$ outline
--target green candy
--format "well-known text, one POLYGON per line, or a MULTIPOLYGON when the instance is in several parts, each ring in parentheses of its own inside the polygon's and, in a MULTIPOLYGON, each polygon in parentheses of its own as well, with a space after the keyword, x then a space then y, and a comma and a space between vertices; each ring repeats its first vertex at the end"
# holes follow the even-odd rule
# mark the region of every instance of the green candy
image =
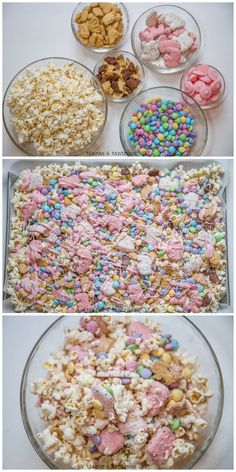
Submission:
POLYGON ((181 123, 181 120, 178 116, 175 120, 176 123, 179 124, 181 123))
POLYGON ((183 141, 187 140, 186 139, 186 135, 182 133, 182 134, 179 135, 179 139, 183 141))
POLYGON ((172 113, 172 117, 174 120, 178 119, 178 113, 174 113, 176 112, 172 113))
POLYGON ((183 211, 179 208, 176 209, 176 214, 181 214, 182 212, 183 211))
POLYGON ((104 389, 112 395, 113 395, 113 391, 112 387, 105 385, 103 385, 104 389))
POLYGON ((163 129, 168 129, 168 125, 169 127, 168 123, 165 123, 165 121, 162 125, 163 129))
POLYGON ((175 419, 171 422, 170 427, 173 431, 174 430, 178 429, 178 428, 180 425, 180 420, 177 418, 175 419))
MULTIPOLYGON (((167 109, 167 105, 163 104, 162 103, 162 108, 165 112, 167 109)), ((168 121, 168 118, 167 119, 168 121)))
POLYGON ((165 251, 161 250, 157 253, 159 257, 163 257, 165 255, 165 251))
POLYGON ((162 338, 159 342, 160 347, 161 346, 165 345, 168 341, 165 337, 163 340, 162 338))
POLYGON ((179 223, 179 227, 181 230, 184 226, 184 223, 182 222, 179 223))
POLYGON ((196 228, 192 226, 189 228, 189 229, 191 233, 196 233, 196 228))
POLYGON ((126 346, 126 349, 133 351, 137 349, 138 347, 135 343, 131 343, 133 344, 128 344, 130 345, 126 346))
MULTIPOLYGON (((162 116, 161 120, 164 122, 168 122, 168 117, 166 116, 162 116)), ((162 124, 162 126, 163 126, 163 125, 162 124)))
POLYGON ((137 369, 136 368, 136 372, 139 373, 137 374, 141 376, 141 373, 144 367, 143 365, 139 365, 137 369))
POLYGON ((87 183, 92 184, 93 183, 93 179, 92 178, 88 178, 90 179, 87 179, 87 183))
POLYGON ((155 149, 153 152, 153 156, 156 156, 154 157, 159 156, 160 156, 160 154, 159 150, 155 149))
POLYGON ((95 181, 93 181, 92 183, 92 187, 93 186, 95 187, 99 185, 99 182, 95 181))
POLYGON ((215 236, 215 241, 218 242, 222 240, 223 238, 222 234, 221 233, 217 233, 215 236))
POLYGON ((175 187, 174 186, 170 186, 169 189, 170 192, 175 192, 175 187))

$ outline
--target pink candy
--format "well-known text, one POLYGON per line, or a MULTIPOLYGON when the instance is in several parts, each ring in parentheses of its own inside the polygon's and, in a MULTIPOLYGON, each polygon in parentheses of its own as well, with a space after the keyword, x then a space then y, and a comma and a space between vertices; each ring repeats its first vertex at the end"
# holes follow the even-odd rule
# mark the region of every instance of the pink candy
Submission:
POLYGON ((106 454, 108 455, 112 455, 119 451, 123 446, 124 444, 124 437, 121 433, 116 431, 110 432, 106 429, 103 429, 100 435, 101 441, 99 445, 97 446, 98 450, 102 453, 106 450, 106 454))
POLYGON ((175 438, 175 435, 168 426, 163 426, 152 438, 149 442, 146 448, 146 450, 152 461, 156 464, 160 466, 164 461, 164 457, 166 453, 167 452, 171 452, 175 438))
POLYGON ((132 322, 129 324, 128 331, 129 335, 134 335, 140 334, 143 340, 146 339, 147 339, 152 336, 152 330, 146 326, 141 322, 132 322))
POLYGON ((217 101, 220 96, 222 87, 222 83, 221 78, 219 72, 210 66, 206 65, 193 66, 186 74, 182 86, 183 90, 194 98, 200 106, 204 106, 216 101, 217 101))
POLYGON ((153 381, 149 389, 147 394, 147 398, 149 405, 149 409, 148 413, 150 416, 154 416, 158 414, 162 409, 167 401, 169 397, 169 389, 164 385, 157 381, 153 381))

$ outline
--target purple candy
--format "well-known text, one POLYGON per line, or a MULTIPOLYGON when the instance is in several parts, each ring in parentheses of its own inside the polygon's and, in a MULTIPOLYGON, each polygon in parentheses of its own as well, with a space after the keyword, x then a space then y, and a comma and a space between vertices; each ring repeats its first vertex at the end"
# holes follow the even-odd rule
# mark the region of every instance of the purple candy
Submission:
POLYGON ((101 442, 101 439, 99 435, 94 435, 90 437, 92 438, 91 439, 94 444, 94 445, 98 446, 101 442))
POLYGON ((153 374, 151 370, 149 368, 145 368, 145 367, 141 370, 140 374, 142 378, 146 379, 150 378, 153 374))

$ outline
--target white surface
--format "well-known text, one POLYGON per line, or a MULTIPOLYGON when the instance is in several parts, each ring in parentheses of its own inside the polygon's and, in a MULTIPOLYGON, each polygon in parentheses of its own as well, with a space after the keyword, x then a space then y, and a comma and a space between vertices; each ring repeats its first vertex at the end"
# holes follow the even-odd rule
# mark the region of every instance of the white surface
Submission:
MULTIPOLYGON (((3 437, 3 469, 43 469, 47 468, 37 455, 26 436, 20 414, 19 398, 21 375, 28 356, 33 346, 41 334, 56 318, 51 316, 21 316, 17 315, 13 317, 5 316, 3 320, 3 437)), ((213 442, 208 450, 194 468, 199 469, 233 469, 233 417, 232 413, 233 405, 233 316, 209 316, 194 316, 190 318, 206 336, 217 356, 223 374, 225 393, 225 400, 223 414, 219 429, 213 442)))
MULTIPOLYGON (((225 174, 223 178, 223 184, 227 186, 227 200, 226 204, 227 212, 227 225, 228 247, 229 280, 230 302, 230 306, 220 309, 221 312, 233 313, 233 300, 234 296, 233 289, 233 279, 234 273, 233 269, 234 265, 233 244, 233 238, 234 234, 233 229, 234 214, 233 209, 233 194, 234 190, 233 177, 234 173, 233 166, 233 159, 218 159, 217 162, 225 168, 225 174)), ((10 171, 18 175, 23 170, 28 168, 32 169, 38 165, 47 164, 44 160, 39 161, 32 159, 22 160, 24 159, 3 159, 3 222, 6 222, 6 213, 7 209, 6 206, 7 184, 8 172, 10 171)), ((164 168, 178 164, 179 160, 157 160, 153 161, 145 158, 138 161, 144 165, 146 164, 164 168)), ((12 306, 8 299, 4 301, 3 308, 3 313, 9 313, 13 311, 12 306)), ((107 161, 109 160, 96 159, 98 160, 90 160, 88 165, 98 165, 102 162, 103 164, 107 163, 111 164, 113 160, 107 161)), ((3 254, 5 258, 5 238, 6 224, 3 224, 3 254)), ((200 162, 203 166, 210 163, 207 159, 207 161, 200 160, 192 160, 192 165, 194 168, 194 162, 198 163, 200 162)), ((122 165, 127 164, 127 160, 116 159, 116 162, 122 165)), ((183 160, 184 165, 191 166, 189 158, 188 160, 183 160)), ((87 157, 80 160, 86 161, 87 157)), ((58 159, 57 162, 63 161, 63 160, 58 159)), ((135 162, 137 158, 132 161, 135 162)))
MULTIPOLYGON (((90 52, 83 48, 75 39, 71 31, 70 20, 75 4, 63 2, 65 3, 5 3, 3 9, 3 91, 17 72, 31 62, 46 57, 58 56, 76 60, 84 64, 93 70, 95 63, 100 59, 100 54, 90 52)), ((206 113, 210 130, 208 143, 205 150, 204 155, 215 156, 233 156, 233 8, 232 3, 178 3, 177 5, 187 9, 199 23, 203 38, 202 48, 197 63, 206 63, 214 66, 222 72, 225 78, 227 86, 227 96, 223 105, 206 113)), ((101 154, 124 153, 119 138, 119 125, 120 117, 125 105, 111 103, 109 107, 108 119, 99 143, 93 151, 101 154)), ((146 80, 143 89, 163 85, 179 87, 181 73, 167 76, 159 75, 145 68, 146 80)), ((130 38, 132 26, 140 14, 156 3, 126 3, 130 15, 131 25, 126 41, 122 44, 121 49, 132 52, 130 38)), ((11 141, 4 129, 3 136, 3 156, 15 156, 24 155, 11 141)))

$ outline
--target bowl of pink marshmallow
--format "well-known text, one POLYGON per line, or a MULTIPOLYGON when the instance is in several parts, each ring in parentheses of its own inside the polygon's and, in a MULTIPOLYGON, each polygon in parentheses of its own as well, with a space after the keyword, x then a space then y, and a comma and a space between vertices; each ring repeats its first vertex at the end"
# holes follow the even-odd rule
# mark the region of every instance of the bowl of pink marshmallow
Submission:
POLYGON ((157 5, 156 7, 145 11, 137 20, 133 28, 131 36, 132 47, 135 54, 146 66, 156 72, 164 74, 180 72, 186 69, 195 61, 201 46, 201 33, 197 22, 191 14, 184 9, 174 5, 157 5))

